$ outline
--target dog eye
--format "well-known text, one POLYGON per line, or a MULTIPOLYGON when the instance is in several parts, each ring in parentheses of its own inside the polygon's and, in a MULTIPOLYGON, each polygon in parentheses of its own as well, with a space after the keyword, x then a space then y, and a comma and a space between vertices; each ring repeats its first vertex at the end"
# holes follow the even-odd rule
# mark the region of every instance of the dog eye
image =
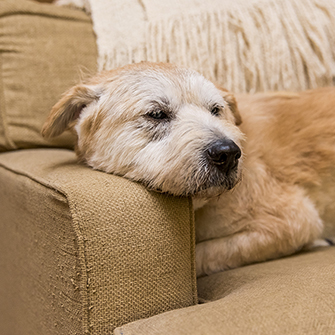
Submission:
POLYGON ((211 110, 211 114, 214 116, 219 116, 223 108, 220 106, 217 105, 213 106, 211 110))
POLYGON ((147 114, 149 117, 154 119, 159 120, 167 119, 168 117, 166 113, 161 110, 155 110, 147 114))

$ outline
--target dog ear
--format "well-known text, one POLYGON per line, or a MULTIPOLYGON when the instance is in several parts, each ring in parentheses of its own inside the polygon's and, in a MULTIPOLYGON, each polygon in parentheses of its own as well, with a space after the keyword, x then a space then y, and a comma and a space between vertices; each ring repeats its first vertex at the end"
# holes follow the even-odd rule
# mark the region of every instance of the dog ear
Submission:
POLYGON ((233 93, 232 93, 227 90, 217 86, 217 87, 221 92, 224 99, 228 104, 231 111, 235 119, 235 123, 236 125, 240 125, 242 122, 242 118, 237 105, 237 102, 233 93))
POLYGON ((49 138, 57 136, 64 132, 69 125, 69 124, 78 119, 82 110, 88 105, 99 98, 101 94, 100 90, 97 86, 89 85, 85 85, 81 84, 73 87, 67 91, 59 101, 55 104, 50 113, 45 123, 44 124, 41 132, 43 137, 49 138))

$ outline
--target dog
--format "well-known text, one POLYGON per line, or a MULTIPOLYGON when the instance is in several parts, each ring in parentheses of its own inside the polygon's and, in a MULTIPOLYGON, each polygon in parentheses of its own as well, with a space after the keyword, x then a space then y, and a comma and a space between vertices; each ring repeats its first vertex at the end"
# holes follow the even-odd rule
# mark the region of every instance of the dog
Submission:
POLYGON ((331 88, 298 94, 280 93, 238 97, 239 107, 233 94, 215 85, 193 70, 182 68, 169 64, 142 62, 99 74, 91 79, 68 90, 52 110, 42 129, 42 135, 46 137, 58 136, 66 129, 72 130, 77 136, 76 152, 79 160, 95 169, 118 175, 143 184, 149 189, 179 196, 192 196, 194 205, 196 226, 196 261, 197 275, 202 276, 252 263, 289 255, 311 244, 322 235, 324 228, 335 215, 335 207, 332 202, 335 195, 334 181, 335 175, 335 117, 334 109, 335 89, 331 88))
POLYGON ((239 129, 247 136, 243 148, 245 157, 243 179, 232 192, 222 194, 219 199, 213 199, 196 213, 197 248, 196 252, 197 272, 200 276, 252 263, 273 259, 292 254, 302 249, 308 249, 313 246, 333 244, 331 233, 334 232, 335 212, 335 86, 297 93, 281 92, 236 96, 243 121, 239 129), (321 243, 317 239, 328 237, 328 243, 321 243))
POLYGON ((241 154, 240 145, 243 135, 236 125, 240 120, 233 95, 216 87, 197 72, 162 63, 151 63, 143 62, 99 74, 86 83, 71 88, 53 108, 42 130, 42 136, 51 137, 61 134, 65 129, 70 128, 76 133, 78 140, 75 149, 79 159, 95 169, 122 176, 131 180, 143 183, 147 188, 180 196, 196 196, 204 198, 221 194, 223 190, 232 189, 241 177, 241 154))

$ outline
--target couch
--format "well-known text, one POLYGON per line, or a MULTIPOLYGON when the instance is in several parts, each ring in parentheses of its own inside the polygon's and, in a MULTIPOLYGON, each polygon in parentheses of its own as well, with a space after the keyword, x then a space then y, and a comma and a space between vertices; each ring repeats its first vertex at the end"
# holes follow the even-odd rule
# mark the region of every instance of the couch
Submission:
POLYGON ((195 250, 194 217, 191 199, 150 192, 140 185, 119 177, 96 171, 77 163, 73 150, 74 139, 70 132, 50 141, 41 137, 40 130, 49 110, 65 90, 82 78, 96 71, 97 48, 91 20, 84 12, 26 0, 0 0, 0 241, 0 335, 103 334, 286 334, 335 334, 335 295, 334 286, 335 264, 335 247, 319 248, 281 259, 248 266, 196 279, 194 259, 195 250))

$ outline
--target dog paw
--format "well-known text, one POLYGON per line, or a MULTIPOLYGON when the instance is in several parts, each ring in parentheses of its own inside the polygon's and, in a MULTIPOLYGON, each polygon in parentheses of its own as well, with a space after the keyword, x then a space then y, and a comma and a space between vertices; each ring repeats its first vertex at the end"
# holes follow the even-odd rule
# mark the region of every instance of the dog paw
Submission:
POLYGON ((335 239, 334 237, 332 238, 318 239, 316 240, 311 244, 309 249, 315 248, 318 247, 323 247, 334 246, 335 244, 335 239))

